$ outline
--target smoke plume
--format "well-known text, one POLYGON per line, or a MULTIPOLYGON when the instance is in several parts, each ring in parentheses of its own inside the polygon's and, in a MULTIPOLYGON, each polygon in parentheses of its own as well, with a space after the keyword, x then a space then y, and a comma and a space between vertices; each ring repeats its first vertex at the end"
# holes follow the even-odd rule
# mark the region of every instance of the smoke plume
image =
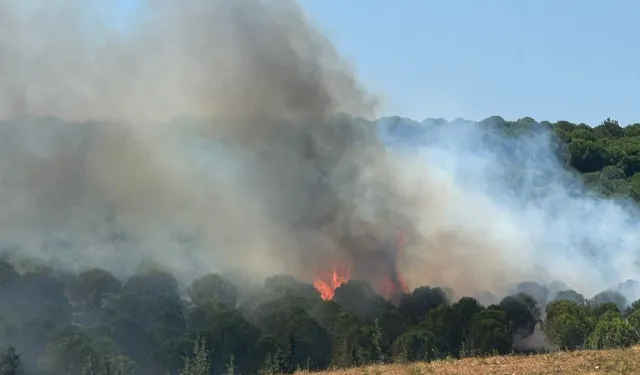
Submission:
POLYGON ((388 117, 382 121, 383 137, 391 147, 411 156, 414 168, 403 186, 413 188, 420 185, 421 193, 413 195, 419 215, 414 222, 425 242, 421 244, 423 263, 413 260, 410 277, 413 282, 449 286, 459 295, 473 295, 483 289, 499 295, 518 291, 514 284, 532 280, 548 287, 548 295, 540 296, 542 300, 552 299, 559 290, 573 288, 588 297, 607 289, 615 289, 624 294, 630 303, 640 297, 637 286, 638 264, 637 248, 639 228, 638 211, 634 203, 624 199, 604 198, 587 191, 579 176, 567 170, 563 160, 563 150, 549 128, 542 125, 533 126, 534 131, 516 136, 508 136, 488 120, 481 123, 459 120, 450 123, 437 120, 426 120, 422 123, 388 117))
POLYGON ((148 257, 189 275, 197 265, 203 272, 238 265, 257 275, 304 270, 300 262, 317 262, 318 251, 338 251, 338 238, 359 203, 356 198, 373 191, 363 181, 364 165, 383 171, 382 154, 371 123, 338 114, 372 115, 377 101, 362 88, 331 45, 309 23, 296 4, 288 1, 194 1, 180 5, 172 1, 142 2, 125 27, 115 27, 105 2, 46 1, 24 2, 3 0, 0 5, 3 20, 0 30, 0 115, 3 119, 2 178, 2 233, 5 243, 71 267, 106 266, 121 273, 148 257))
POLYGON ((630 216, 618 204, 571 191, 545 135, 518 140, 510 159, 502 148, 482 142, 484 132, 477 126, 441 128, 430 132, 430 144, 417 148, 389 148, 380 142, 375 123, 364 119, 376 116, 377 99, 361 86, 348 64, 313 26, 296 4, 285 0, 241 0, 141 1, 124 25, 117 25, 106 1, 39 1, 0 0, 0 203, 0 235, 5 246, 72 270, 100 266, 124 277, 149 258, 171 268, 182 281, 190 281, 193 275, 237 266, 257 278, 284 271, 307 280, 316 269, 349 259, 367 259, 360 254, 403 232, 406 239, 405 260, 397 260, 411 285, 432 284, 452 287, 460 295, 482 292, 506 293, 510 284, 527 279, 544 283, 558 279, 587 294, 634 275, 633 256, 638 231, 630 216), (515 166, 519 177, 509 174, 515 166))

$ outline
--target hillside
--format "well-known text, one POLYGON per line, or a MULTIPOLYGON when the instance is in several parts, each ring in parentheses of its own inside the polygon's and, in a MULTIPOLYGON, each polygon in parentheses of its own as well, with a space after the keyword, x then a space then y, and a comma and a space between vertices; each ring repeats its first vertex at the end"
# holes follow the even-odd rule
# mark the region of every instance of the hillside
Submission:
POLYGON ((525 356, 517 355, 480 358, 468 358, 457 360, 441 360, 428 363, 423 362, 406 364, 378 365, 314 373, 304 372, 298 372, 298 374, 347 375, 418 375, 427 374, 450 375, 492 375, 504 374, 527 375, 559 374, 568 375, 589 375, 593 374, 608 375, 635 374, 640 373, 640 347, 626 349, 591 351, 561 352, 525 356))
MULTIPOLYGON (((634 176, 640 169, 640 122, 621 126, 616 120, 609 118, 596 125, 578 124, 567 121, 558 121, 553 123, 548 121, 538 121, 528 116, 515 121, 508 121, 499 116, 493 116, 478 122, 461 119, 457 119, 451 122, 443 119, 426 119, 422 122, 400 117, 387 117, 379 120, 381 133, 386 141, 392 144, 409 144, 420 146, 443 142, 440 138, 444 135, 457 139, 461 137, 450 130, 454 129, 477 128, 479 124, 484 132, 491 131, 491 136, 474 134, 473 137, 482 137, 482 140, 472 140, 473 146, 490 147, 494 153, 497 147, 513 146, 513 139, 529 139, 542 136, 547 138, 542 147, 554 149, 562 165, 566 168, 580 173, 586 185, 596 194, 607 197, 631 197, 637 201, 640 197, 640 175, 634 176)), ((534 142, 540 147, 540 138, 534 142)), ((453 142, 459 146, 461 142, 453 142)))
POLYGON ((480 122, 385 118, 373 123, 345 118, 326 127, 301 128, 299 136, 269 144, 260 152, 248 152, 243 143, 234 145, 243 157, 206 138, 200 144, 183 134, 146 155, 179 155, 181 175, 202 185, 177 184, 167 166, 130 185, 117 184, 166 159, 142 158, 136 141, 99 124, 73 124, 46 118, 0 122, 5 201, 57 203, 7 206, 3 242, 0 252, 0 369, 20 362, 27 374, 106 374, 114 368, 122 375, 176 373, 196 362, 214 374, 278 374, 306 370, 345 369, 334 374, 421 373, 454 374, 629 373, 640 366, 629 347, 640 344, 640 282, 636 280, 640 223, 636 203, 640 193, 640 125, 622 126, 610 119, 595 127, 565 122, 537 122, 529 117, 511 122, 494 116, 480 122), (248 222, 264 230, 256 240, 296 239, 289 253, 276 246, 267 247, 269 258, 295 260, 289 269, 276 268, 265 278, 253 277, 248 259, 259 254, 253 242, 245 243, 248 222), (366 196, 362 191, 387 191, 404 188, 364 202, 373 208, 394 209, 393 221, 381 216, 373 226, 339 215, 366 196), (265 218, 239 204, 218 212, 227 199, 239 203, 235 194, 216 188, 215 181, 230 182, 242 195, 265 209, 265 218), (201 237, 177 229, 169 238, 155 237, 159 229, 174 232, 163 218, 175 218, 184 230, 206 224, 207 236, 201 237), (238 180, 233 169, 217 169, 211 158, 222 155, 252 169, 238 180), (538 356, 483 357, 550 347, 577 350, 538 356), (370 179, 371 163, 382 154, 393 168, 379 168, 378 179, 370 179), (319 241, 309 233, 328 235, 341 246, 330 252, 332 243, 319 241), (241 218, 233 227, 218 219, 232 213, 241 218), (302 193, 299 206, 291 207, 290 193, 302 193), (283 233, 269 229, 272 221, 291 229, 283 233), (265 185, 247 190, 249 175, 265 185), (28 233, 28 241, 10 241, 13 234, 28 233), (158 186, 180 188, 147 195, 158 186), (298 160, 294 174, 285 160, 298 160), (373 136, 376 125, 385 147, 373 136), (361 367, 383 361, 386 367, 361 367), (400 171, 407 180, 397 184, 400 171), (230 228, 238 236, 228 239, 230 228), (431 363, 403 364, 427 360, 431 363))

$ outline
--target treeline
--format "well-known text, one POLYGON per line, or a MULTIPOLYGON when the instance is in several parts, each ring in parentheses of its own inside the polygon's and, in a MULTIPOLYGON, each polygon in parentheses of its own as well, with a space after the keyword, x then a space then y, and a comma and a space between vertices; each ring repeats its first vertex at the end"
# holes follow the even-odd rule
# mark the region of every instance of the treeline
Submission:
MULTIPOLYGON (((640 123, 622 126, 615 120, 608 118, 598 125, 593 127, 583 123, 577 124, 566 121, 551 122, 547 121, 539 122, 528 116, 515 121, 508 121, 499 116, 493 116, 483 120, 478 123, 462 119, 457 119, 451 122, 444 119, 428 119, 420 123, 397 117, 383 118, 382 124, 395 140, 402 144, 406 143, 421 145, 430 144, 438 129, 466 125, 474 127, 481 139, 479 144, 473 143, 472 148, 480 145, 505 158, 501 162, 508 164, 510 159, 514 159, 514 175, 521 166, 516 164, 535 157, 536 149, 526 150, 527 155, 518 154, 517 149, 520 143, 512 140, 532 135, 551 135, 550 146, 556 158, 566 170, 579 172, 589 191, 606 197, 631 198, 640 202, 640 133, 640 123)), ((454 138, 457 133, 445 133, 454 138)), ((549 154, 547 148, 541 154, 549 154)), ((504 176, 511 179, 515 176, 504 176)))
POLYGON ((601 195, 617 197, 630 197, 640 202, 640 145, 640 123, 631 124, 623 127, 615 120, 608 118, 599 125, 592 127, 583 123, 577 124, 566 121, 560 121, 553 123, 547 121, 537 122, 528 116, 517 121, 507 121, 497 116, 485 119, 482 123, 486 125, 493 125, 504 130, 509 134, 518 135, 544 128, 553 132, 559 144, 558 153, 566 166, 581 173, 587 186, 601 195))
MULTIPOLYGON (((0 259, 0 344, 5 345, 0 354, 0 374, 228 374, 264 374, 291 373, 299 369, 320 369, 363 365, 371 363, 428 360, 533 350, 625 347, 638 343, 640 335, 640 302, 629 303, 618 291, 607 290, 588 299, 572 290, 529 283, 514 286, 513 294, 500 300, 484 295, 479 299, 455 296, 451 290, 425 286, 397 298, 395 305, 376 294, 368 284, 353 280, 337 289, 333 301, 323 301, 314 287, 285 275, 273 276, 257 287, 236 274, 211 274, 197 279, 187 288, 182 288, 171 273, 159 266, 146 266, 124 281, 105 270, 93 269, 71 274, 22 259, 0 259), (544 335, 546 343, 532 347, 531 342, 536 335, 544 335)), ((610 118, 593 128, 583 124, 538 122, 528 117, 510 123, 497 116, 481 121, 489 129, 495 128, 514 136, 546 129, 555 134, 555 151, 568 169, 580 172, 589 187, 606 196, 630 197, 640 201, 640 123, 623 127, 610 118)), ((509 152, 513 144, 499 145, 500 140, 488 139, 509 152)))
POLYGON ((401 297, 397 306, 378 296, 368 284, 353 280, 338 288, 332 301, 323 301, 314 287, 285 275, 273 276, 259 286, 252 286, 238 277, 211 274, 198 278, 185 290, 181 291, 175 277, 159 267, 146 267, 123 282, 106 270, 92 269, 77 274, 59 273, 45 267, 31 267, 19 272, 11 262, 3 260, 0 264, 0 341, 6 345, 0 357, 0 373, 5 374, 216 374, 264 374, 291 373, 299 369, 322 369, 384 362, 427 360, 449 357, 461 357, 518 351, 524 339, 542 330, 552 346, 563 349, 624 347, 638 342, 640 326, 640 302, 629 305, 619 292, 605 291, 588 300, 571 289, 551 293, 549 288, 533 283, 519 284, 513 294, 487 306, 470 297, 455 299, 450 290, 425 286, 401 297))

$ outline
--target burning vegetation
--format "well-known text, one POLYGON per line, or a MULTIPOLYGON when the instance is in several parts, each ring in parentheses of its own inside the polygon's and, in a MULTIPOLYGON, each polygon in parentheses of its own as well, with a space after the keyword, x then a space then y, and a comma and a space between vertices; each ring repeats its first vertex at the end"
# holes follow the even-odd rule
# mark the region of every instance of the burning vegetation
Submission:
POLYGON ((376 239, 373 235, 369 234, 351 238, 345 242, 348 255, 348 264, 333 264, 326 268, 319 271, 313 284, 320 294, 323 300, 329 300, 333 299, 336 289, 345 284, 352 278, 358 279, 369 283, 375 291, 386 299, 392 301, 397 301, 402 294, 409 292, 409 288, 399 268, 398 263, 402 254, 402 247, 404 243, 404 236, 399 233, 395 242, 390 245, 376 239))
POLYGON ((350 280, 350 273, 348 268, 333 268, 329 277, 319 276, 316 279, 313 284, 323 300, 329 300, 333 299, 336 289, 350 280))

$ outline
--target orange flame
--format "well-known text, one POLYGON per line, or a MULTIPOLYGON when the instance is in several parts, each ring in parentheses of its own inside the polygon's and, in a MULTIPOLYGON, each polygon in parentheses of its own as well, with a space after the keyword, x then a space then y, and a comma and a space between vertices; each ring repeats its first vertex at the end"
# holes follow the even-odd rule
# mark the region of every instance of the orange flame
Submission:
POLYGON ((331 276, 329 280, 323 280, 322 278, 318 278, 314 283, 314 287, 318 290, 323 300, 329 300, 333 299, 336 289, 347 282, 349 279, 349 271, 344 272, 340 272, 337 268, 333 268, 331 276))
MULTIPOLYGON (((385 298, 389 300, 393 299, 404 293, 409 293, 409 287, 397 264, 394 265, 396 269, 390 270, 387 263, 382 264, 377 264, 378 261, 387 262, 386 257, 380 261, 380 254, 374 253, 371 260, 374 267, 378 266, 382 268, 375 272, 372 279, 366 279, 376 291, 385 298)), ((337 288, 349 281, 350 277, 350 269, 342 263, 342 267, 333 267, 322 272, 319 272, 313 284, 323 300, 333 300, 337 288)), ((396 260, 403 258, 404 254, 405 238, 403 232, 398 232, 396 237, 395 256, 396 260)))

